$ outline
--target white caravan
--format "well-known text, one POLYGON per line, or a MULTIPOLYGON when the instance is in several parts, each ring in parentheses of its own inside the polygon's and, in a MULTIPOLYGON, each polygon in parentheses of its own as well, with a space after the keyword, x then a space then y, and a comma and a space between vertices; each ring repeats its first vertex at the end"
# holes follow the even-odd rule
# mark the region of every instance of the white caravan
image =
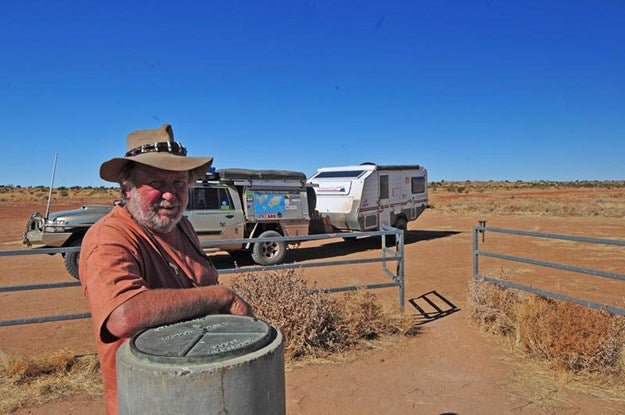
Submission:
POLYGON ((416 219, 425 209, 428 203, 427 188, 427 170, 419 165, 401 165, 385 166, 368 163, 353 166, 320 168, 308 181, 314 188, 317 196, 316 209, 322 216, 328 216, 332 225, 340 231, 367 231, 378 230, 383 226, 392 226, 406 230, 408 222, 416 219))

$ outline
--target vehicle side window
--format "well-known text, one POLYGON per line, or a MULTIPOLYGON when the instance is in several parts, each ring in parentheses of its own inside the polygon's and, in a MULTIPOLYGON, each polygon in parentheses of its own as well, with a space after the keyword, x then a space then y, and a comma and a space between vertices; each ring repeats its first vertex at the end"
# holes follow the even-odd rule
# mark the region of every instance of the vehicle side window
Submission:
POLYGON ((212 210, 219 209, 219 204, 218 189, 214 188, 200 188, 192 188, 193 194, 193 209, 198 210, 212 210))
POLYGON ((234 207, 228 191, 224 188, 220 188, 218 194, 219 201, 218 201, 220 210, 232 210, 234 207))
POLYGON ((423 177, 412 177, 411 180, 411 191, 413 194, 417 193, 421 193, 425 192, 425 178, 423 177))
POLYGON ((227 189, 223 188, 192 188, 188 209, 197 210, 230 210, 234 209, 234 205, 227 189))
POLYGON ((388 199, 389 197, 389 176, 387 175, 380 175, 380 199, 388 199))

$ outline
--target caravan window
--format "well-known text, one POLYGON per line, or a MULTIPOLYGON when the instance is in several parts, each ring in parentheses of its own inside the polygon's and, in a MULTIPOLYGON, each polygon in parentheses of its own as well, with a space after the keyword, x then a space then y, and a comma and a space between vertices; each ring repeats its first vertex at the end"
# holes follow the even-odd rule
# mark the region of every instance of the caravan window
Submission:
POLYGON ((389 197, 389 176, 387 175, 380 175, 380 199, 388 199, 389 197))
POLYGON ((354 178, 360 176, 365 170, 351 170, 349 171, 329 171, 321 172, 313 178, 354 178))
POLYGON ((411 180, 411 191, 413 194, 417 193, 421 193, 425 192, 425 177, 412 177, 411 180))

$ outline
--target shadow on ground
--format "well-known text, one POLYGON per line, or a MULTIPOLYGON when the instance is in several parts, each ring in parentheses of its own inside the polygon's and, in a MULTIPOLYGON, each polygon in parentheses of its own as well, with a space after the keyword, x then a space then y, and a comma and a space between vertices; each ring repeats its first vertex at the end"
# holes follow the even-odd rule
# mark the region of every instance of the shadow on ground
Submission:
POLYGON ((435 290, 434 290, 417 297, 409 299, 408 301, 416 310, 419 314, 416 320, 416 325, 419 326, 434 321, 452 314, 460 310, 456 305, 435 290))
MULTIPOLYGON (((369 237, 360 239, 350 238, 346 240, 331 240, 318 246, 309 246, 303 245, 297 248, 291 249, 287 252, 285 263, 294 263, 317 259, 325 259, 344 256, 350 254, 372 250, 380 251, 381 247, 381 237, 369 237)), ((405 245, 452 236, 462 232, 456 231, 433 231, 411 230, 406 232, 405 241, 405 245)), ((234 260, 230 255, 223 253, 210 256, 216 268, 221 269, 254 265, 250 258, 237 258, 236 265, 234 260)))

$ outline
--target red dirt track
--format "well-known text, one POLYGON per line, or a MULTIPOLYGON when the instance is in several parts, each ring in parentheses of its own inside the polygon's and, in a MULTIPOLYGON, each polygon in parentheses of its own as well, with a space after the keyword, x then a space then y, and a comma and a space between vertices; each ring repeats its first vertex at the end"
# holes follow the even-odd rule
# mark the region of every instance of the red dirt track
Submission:
MULTIPOLYGON (((292 370, 287 375, 287 412, 291 414, 616 414, 625 413, 625 402, 599 399, 554 381, 548 393, 539 393, 534 379, 523 368, 523 360, 509 354, 499 343, 486 339, 467 322, 465 309, 467 282, 472 274, 471 229, 479 220, 488 220, 488 226, 625 240, 625 226, 621 220, 601 218, 560 218, 525 216, 472 217, 443 214, 434 209, 426 211, 420 219, 410 224, 406 244, 406 299, 430 311, 421 296, 434 291, 458 307, 459 311, 423 324, 418 335, 401 342, 395 347, 347 358, 339 363, 318 364, 292 370)), ((555 242, 487 233, 481 249, 621 273, 625 268, 625 248, 555 242)), ((625 283, 532 267, 527 265, 484 259, 480 271, 491 274, 502 271, 514 281, 529 282, 536 287, 624 307, 625 283)), ((94 352, 95 347, 89 319, 0 328, 0 350, 30 355, 47 354, 66 346, 78 354, 94 352)), ((88 311, 81 289, 76 288, 0 294, 0 320, 88 311)), ((0 286, 73 280, 65 271, 60 256, 36 256, 0 257, 0 286)), ((292 261, 372 257, 379 254, 379 242, 360 240, 348 244, 339 239, 305 244, 289 253, 292 261)), ((387 281, 378 265, 347 266, 306 269, 305 275, 322 287, 387 281)), ((33 207, 28 205, 14 206, 0 205, 0 250, 22 249, 21 234, 33 207)), ((21 409, 18 414, 104 414, 103 400, 80 396, 66 401, 47 404, 42 407, 21 409)), ((375 290, 383 303, 397 302, 397 289, 375 290)), ((407 300, 405 311, 419 318, 418 310, 407 300)), ((229 256, 218 254, 215 261, 224 266, 230 263, 229 256)))

